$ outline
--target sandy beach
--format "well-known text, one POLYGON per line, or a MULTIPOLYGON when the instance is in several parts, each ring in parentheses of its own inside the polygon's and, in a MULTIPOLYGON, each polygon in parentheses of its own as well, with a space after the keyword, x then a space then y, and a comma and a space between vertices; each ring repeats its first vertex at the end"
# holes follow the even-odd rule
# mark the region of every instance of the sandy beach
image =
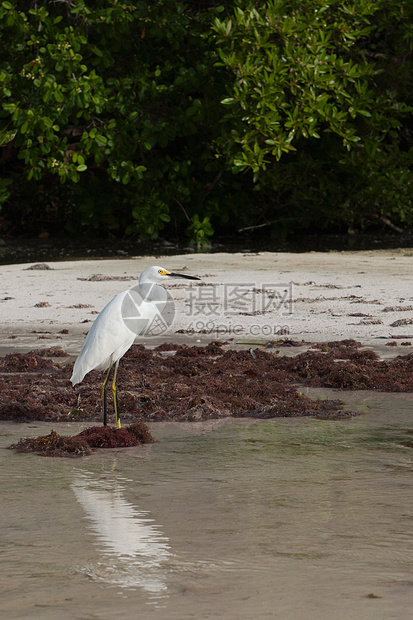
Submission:
POLYGON ((407 250, 312 253, 200 254, 120 259, 53 262, 48 263, 50 269, 31 269, 33 264, 3 265, 0 295, 0 354, 57 346, 75 356, 93 320, 110 299, 119 292, 136 285, 139 274, 150 265, 160 265, 170 270, 200 276, 201 282, 188 283, 172 279, 167 286, 175 302, 175 318, 169 330, 156 337, 147 338, 142 342, 150 347, 162 341, 179 342, 204 342, 219 338, 236 342, 263 342, 275 339, 280 335, 310 342, 353 338, 382 352, 389 352, 390 347, 383 349, 388 339, 397 336, 398 351, 404 336, 406 341, 413 337, 413 292, 411 288, 411 270, 413 251, 407 250))

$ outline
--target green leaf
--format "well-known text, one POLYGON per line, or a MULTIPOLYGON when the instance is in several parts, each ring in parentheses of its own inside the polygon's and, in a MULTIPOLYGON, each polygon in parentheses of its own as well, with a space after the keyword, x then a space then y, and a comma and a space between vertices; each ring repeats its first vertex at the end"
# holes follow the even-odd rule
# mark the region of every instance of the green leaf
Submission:
POLYGON ((107 142, 107 138, 104 136, 100 134, 97 134, 95 138, 96 143, 101 147, 106 146, 107 142))

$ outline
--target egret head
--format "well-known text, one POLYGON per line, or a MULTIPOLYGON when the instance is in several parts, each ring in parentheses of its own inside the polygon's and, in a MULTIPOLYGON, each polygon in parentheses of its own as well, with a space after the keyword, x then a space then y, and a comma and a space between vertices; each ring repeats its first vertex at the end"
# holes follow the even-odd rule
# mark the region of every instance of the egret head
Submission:
POLYGON ((140 284, 153 282, 153 283, 172 278, 180 278, 194 280, 199 280, 200 278, 194 276, 186 275, 178 273, 171 272, 159 266, 154 266, 145 270, 141 275, 139 280, 140 284))

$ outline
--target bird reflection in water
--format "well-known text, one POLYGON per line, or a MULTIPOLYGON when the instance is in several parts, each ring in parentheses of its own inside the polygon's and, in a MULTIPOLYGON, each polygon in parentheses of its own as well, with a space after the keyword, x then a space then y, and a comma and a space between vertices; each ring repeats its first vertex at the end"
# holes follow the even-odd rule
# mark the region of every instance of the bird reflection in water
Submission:
POLYGON ((166 563, 172 556, 168 539, 145 511, 140 510, 125 499, 123 495, 125 488, 124 483, 130 482, 125 479, 112 479, 83 471, 77 471, 72 487, 78 501, 84 510, 90 528, 96 536, 104 560, 95 567, 88 567, 86 571, 92 578, 126 588, 140 587, 155 598, 164 597, 167 589, 166 580, 166 563))

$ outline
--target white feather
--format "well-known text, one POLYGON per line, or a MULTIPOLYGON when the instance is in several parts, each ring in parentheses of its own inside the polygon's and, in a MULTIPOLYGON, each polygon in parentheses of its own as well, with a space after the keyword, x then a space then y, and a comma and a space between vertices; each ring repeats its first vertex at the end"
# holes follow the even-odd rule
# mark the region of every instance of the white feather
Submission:
POLYGON ((129 289, 118 294, 108 303, 95 320, 85 340, 74 366, 71 381, 73 385, 81 382, 86 374, 92 370, 106 370, 123 356, 132 345, 135 339, 136 335, 144 333, 146 328, 160 311, 167 300, 167 292, 161 287, 155 284, 161 280, 168 280, 170 276, 197 279, 190 276, 171 273, 161 267, 155 266, 144 271, 139 278, 139 286, 134 289, 129 289), (127 321, 133 314, 135 308, 137 317, 133 320, 127 321))
POLYGON ((110 365, 120 359, 132 345, 135 339, 136 334, 129 329, 123 320, 121 310, 125 296, 130 292, 127 290, 115 296, 104 308, 94 322, 85 340, 79 355, 74 366, 71 382, 74 385, 82 381, 85 375, 92 370, 104 370, 108 369, 110 365))

